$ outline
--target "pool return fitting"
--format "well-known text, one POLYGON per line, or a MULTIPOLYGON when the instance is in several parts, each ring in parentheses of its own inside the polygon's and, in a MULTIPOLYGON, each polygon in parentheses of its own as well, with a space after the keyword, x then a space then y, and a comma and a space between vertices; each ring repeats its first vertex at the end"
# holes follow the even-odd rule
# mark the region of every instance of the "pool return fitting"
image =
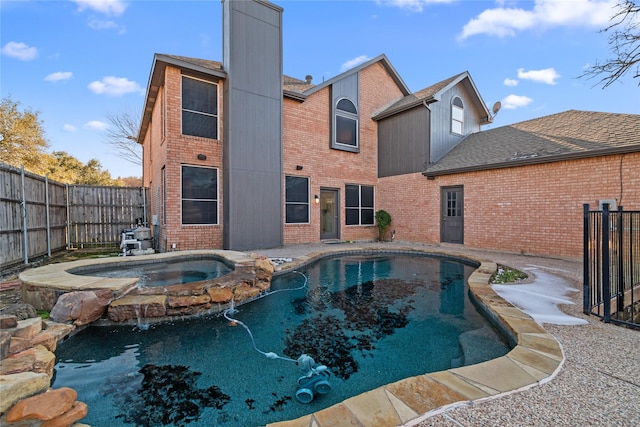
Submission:
MULTIPOLYGON (((304 374, 297 379, 298 387, 296 394, 297 400, 302 403, 310 403, 314 397, 314 392, 320 394, 326 394, 330 392, 332 388, 331 384, 328 380, 331 374, 329 368, 324 365, 317 365, 312 357, 306 354, 301 354, 297 360, 282 356, 272 352, 266 352, 261 350, 257 347, 252 333, 249 327, 241 321, 230 316, 238 312, 235 307, 233 298, 229 307, 223 313, 224 317, 233 325, 238 324, 242 326, 249 334, 254 349, 269 359, 279 359, 295 363, 304 374)), ((308 280, 307 276, 300 272, 294 271, 300 274, 306 279, 302 286, 295 288, 277 290, 260 295, 257 299, 283 291, 292 291, 304 289, 307 285, 308 280)))

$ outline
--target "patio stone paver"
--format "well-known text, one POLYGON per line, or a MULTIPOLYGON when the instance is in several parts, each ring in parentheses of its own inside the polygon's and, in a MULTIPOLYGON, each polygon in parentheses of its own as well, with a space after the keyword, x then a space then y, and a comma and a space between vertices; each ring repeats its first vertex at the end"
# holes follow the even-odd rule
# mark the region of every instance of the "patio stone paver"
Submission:
POLYGON ((466 396, 451 388, 425 375, 423 376, 418 376, 399 381, 385 386, 385 389, 403 402, 415 412, 414 418, 421 414, 451 403, 461 401, 467 400, 466 396))
POLYGON ((559 366, 559 361, 556 359, 546 354, 532 350, 522 346, 518 346, 508 353, 507 357, 512 360, 522 363, 524 365, 532 367, 549 375, 553 374, 559 366))
POLYGON ((502 357, 478 364, 449 370, 456 375, 475 384, 481 385, 502 392, 512 391, 523 387, 537 383, 537 380, 512 361, 507 355, 502 357))
MULTIPOLYGON (((358 420, 345 405, 341 403, 317 412, 310 416, 305 416, 301 419, 309 419, 310 424, 311 426, 326 427, 358 426, 361 426, 358 420)), ((277 423, 277 427, 281 427, 281 423, 277 423)))
POLYGON ((378 388, 371 391, 363 393, 354 397, 347 399, 343 403, 354 415, 363 426, 368 427, 394 427, 402 424, 402 421, 388 397, 383 388, 378 388))
POLYGON ((427 376, 442 384, 454 392, 466 397, 466 400, 474 400, 488 397, 494 394, 496 394, 495 391, 491 392, 487 392, 482 389, 477 387, 469 382, 462 379, 449 371, 441 371, 427 374, 427 376))
POLYGON ((401 400, 392 394, 387 390, 385 390, 390 401, 397 413, 403 424, 418 417, 420 414, 412 409, 405 403, 405 399, 401 400))
POLYGON ((519 340, 518 344, 523 347, 534 349, 538 351, 543 352, 550 357, 554 356, 558 360, 562 361, 563 355, 562 350, 558 342, 547 334, 527 333, 523 333, 518 336, 519 340))

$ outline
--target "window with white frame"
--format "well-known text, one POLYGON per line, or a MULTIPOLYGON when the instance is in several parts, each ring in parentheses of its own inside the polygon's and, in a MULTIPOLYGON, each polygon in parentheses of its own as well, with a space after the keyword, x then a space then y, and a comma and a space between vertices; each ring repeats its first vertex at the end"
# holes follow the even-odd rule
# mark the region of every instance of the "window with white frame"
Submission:
POLYGON ((182 76, 182 135, 188 135, 216 139, 218 138, 218 85, 186 76, 182 76))
POLYGON ((335 134, 334 136, 335 144, 356 148, 358 147, 358 112, 354 103, 346 98, 342 98, 336 103, 335 114, 335 134))
POLYGON ((213 225, 218 224, 218 168, 189 166, 183 165, 181 177, 182 221, 182 225, 213 225))
POLYGON ((451 132, 459 135, 463 135, 464 125, 464 106, 462 101, 459 97, 455 97, 452 99, 451 110, 451 132))
POLYGON ((374 225, 374 187, 372 186, 347 184, 345 187, 345 211, 346 225, 374 225))
POLYGON ((285 181, 285 222, 289 224, 300 223, 309 223, 309 178, 296 176, 286 176, 285 181))

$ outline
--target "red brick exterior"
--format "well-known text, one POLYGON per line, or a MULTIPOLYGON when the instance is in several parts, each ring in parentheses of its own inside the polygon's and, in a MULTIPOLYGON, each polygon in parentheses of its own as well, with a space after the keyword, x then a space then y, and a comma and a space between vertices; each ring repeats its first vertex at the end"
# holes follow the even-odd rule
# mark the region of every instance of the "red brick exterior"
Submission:
MULTIPOLYGON (((345 184, 355 184, 377 186, 377 123, 370 119, 374 114, 394 101, 402 97, 402 93, 384 67, 379 63, 375 63, 361 71, 359 76, 360 94, 359 131, 360 153, 353 153, 330 148, 331 129, 330 114, 330 89, 326 87, 311 95, 302 103, 285 98, 283 110, 284 175, 302 176, 310 178, 310 196, 319 195, 321 188, 339 189, 339 239, 344 240, 367 240, 377 238, 377 226, 346 226, 344 210, 345 202, 345 184), (299 171, 295 169, 297 165, 304 167, 299 171)), ((310 224, 284 224, 284 243, 288 244, 320 241, 320 206, 311 202, 310 224)))
MULTIPOLYGON (((312 202, 315 195, 319 195, 321 189, 337 189, 339 196, 339 239, 345 241, 377 239, 377 226, 346 226, 345 221, 345 184, 371 185, 375 187, 375 210, 384 209, 391 213, 396 240, 440 244, 440 192, 443 187, 464 186, 464 246, 545 255, 578 257, 582 252, 582 215, 584 202, 596 208, 601 199, 614 199, 626 209, 640 210, 640 152, 460 174, 438 176, 431 181, 420 173, 377 179, 377 123, 370 118, 402 97, 402 92, 379 61, 360 71, 359 153, 331 149, 330 88, 325 87, 312 94, 303 102, 283 98, 283 198, 286 175, 308 177, 310 184, 310 223, 303 224, 284 224, 283 244, 320 242, 320 206, 312 202)), ((159 251, 171 250, 174 243, 177 250, 222 248, 222 141, 181 135, 181 71, 167 65, 164 84, 160 89, 144 144, 143 184, 151 189, 151 214, 158 217, 157 239, 159 251), (181 225, 181 169, 182 164, 218 168, 219 224, 203 226, 181 225), (163 195, 162 167, 166 168, 166 195, 163 195), (166 219, 162 215, 163 196, 166 201, 166 219), (197 154, 204 154, 207 160, 197 160, 197 154)), ((218 83, 219 109, 219 135, 222 135, 222 101, 224 80, 218 83)))
MULTIPOLYGON (((159 224, 157 237, 158 245, 156 249, 162 252, 172 250, 173 244, 177 250, 198 249, 213 249, 222 248, 222 141, 182 135, 181 130, 181 73, 179 69, 166 66, 164 85, 159 91, 152 115, 152 121, 144 142, 144 159, 143 174, 144 186, 149 187, 151 196, 151 215, 157 215, 159 224), (214 167, 218 169, 218 225, 181 225, 181 165, 214 167), (162 171, 165 167, 166 187, 166 218, 163 218, 162 204, 163 200, 162 171), (204 154, 207 160, 198 160, 198 154, 204 154)), ((218 82, 218 136, 222 135, 222 95, 224 82, 218 82)))
POLYGON ((440 193, 443 186, 464 186, 464 244, 468 247, 492 249, 533 254, 576 257, 582 256, 583 204, 587 203, 596 210, 600 200, 613 199, 626 210, 640 210, 640 152, 622 155, 615 155, 461 174, 438 176, 430 180, 420 174, 405 175, 379 179, 377 209, 385 209, 391 214, 397 240, 430 243, 440 243, 440 193))

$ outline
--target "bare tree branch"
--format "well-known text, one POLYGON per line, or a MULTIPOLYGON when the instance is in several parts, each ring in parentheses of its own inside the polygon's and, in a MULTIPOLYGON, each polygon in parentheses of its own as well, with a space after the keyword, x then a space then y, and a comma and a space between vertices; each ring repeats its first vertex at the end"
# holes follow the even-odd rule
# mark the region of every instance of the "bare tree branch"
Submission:
POLYGON ((113 147, 116 152, 116 156, 122 159, 138 166, 142 165, 142 147, 137 141, 137 136, 140 124, 140 114, 131 108, 127 108, 120 113, 107 115, 107 118, 112 126, 105 131, 105 142, 113 147))
MULTIPOLYGON (((595 85, 602 85, 603 89, 609 86, 628 72, 632 73, 632 78, 640 78, 640 5, 632 0, 620 0, 615 7, 616 12, 610 20, 611 24, 600 32, 609 33, 608 42, 614 56, 604 61, 598 61, 587 69, 580 77, 594 78, 604 75, 595 85)), ((637 84, 640 86, 640 79, 637 84)))

